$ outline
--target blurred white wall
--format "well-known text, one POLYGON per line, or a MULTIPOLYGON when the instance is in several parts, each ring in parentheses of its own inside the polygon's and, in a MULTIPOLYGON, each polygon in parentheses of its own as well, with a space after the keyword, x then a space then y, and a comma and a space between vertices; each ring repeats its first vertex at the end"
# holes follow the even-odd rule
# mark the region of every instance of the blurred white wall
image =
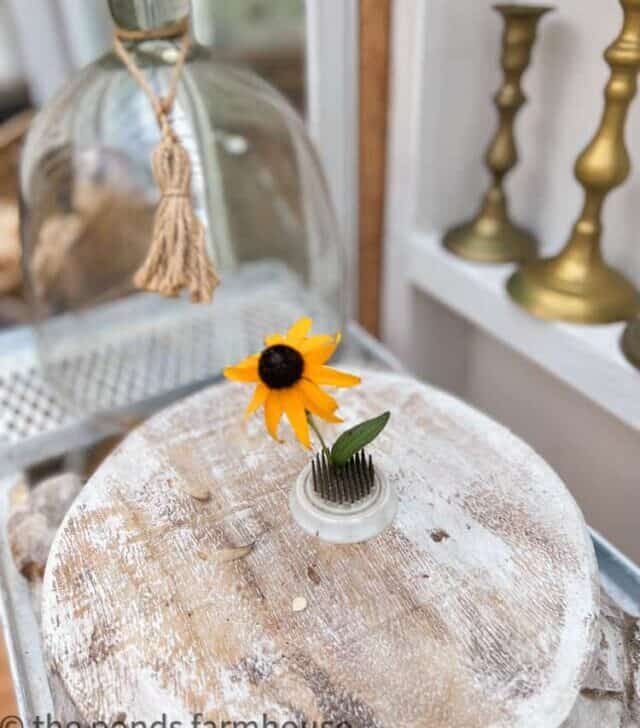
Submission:
POLYGON ((15 35, 15 31, 13 23, 6 0, 0 0, 0 87, 7 87, 17 83, 22 79, 22 72, 15 35))

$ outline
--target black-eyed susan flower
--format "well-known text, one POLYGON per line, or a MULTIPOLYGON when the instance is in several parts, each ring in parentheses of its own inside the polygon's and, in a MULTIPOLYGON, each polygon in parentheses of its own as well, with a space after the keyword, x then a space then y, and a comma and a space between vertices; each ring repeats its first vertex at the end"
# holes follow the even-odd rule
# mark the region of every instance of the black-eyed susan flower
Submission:
POLYGON ((327 363, 340 343, 340 336, 319 335, 309 336, 313 321, 309 318, 302 318, 291 327, 286 336, 276 334, 265 338, 265 349, 224 370, 225 378, 246 383, 257 383, 253 397, 247 408, 248 416, 263 406, 267 430, 274 439, 278 440, 278 427, 282 414, 286 415, 299 441, 307 448, 311 447, 308 415, 315 415, 328 422, 337 423, 343 421, 335 415, 338 408, 336 400, 321 388, 321 386, 352 387, 360 383, 359 377, 328 367, 327 363))

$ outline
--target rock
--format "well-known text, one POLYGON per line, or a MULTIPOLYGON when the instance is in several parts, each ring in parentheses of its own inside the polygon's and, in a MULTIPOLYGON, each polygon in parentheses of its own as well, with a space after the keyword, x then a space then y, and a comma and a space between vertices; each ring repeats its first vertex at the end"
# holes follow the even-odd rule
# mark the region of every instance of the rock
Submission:
POLYGON ((30 581, 39 581, 43 578, 50 547, 58 528, 71 504, 82 487, 82 480, 74 473, 65 473, 43 481, 34 488, 21 503, 15 506, 8 519, 7 526, 9 541, 16 568, 30 581))

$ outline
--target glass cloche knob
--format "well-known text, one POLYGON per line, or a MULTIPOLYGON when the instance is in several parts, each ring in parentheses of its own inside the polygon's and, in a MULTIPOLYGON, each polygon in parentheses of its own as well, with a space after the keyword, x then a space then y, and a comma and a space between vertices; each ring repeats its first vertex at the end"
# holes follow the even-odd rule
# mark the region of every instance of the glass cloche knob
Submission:
POLYGON ((117 27, 131 31, 143 31, 155 29, 174 24, 187 19, 190 13, 190 0, 108 0, 112 17, 117 27))

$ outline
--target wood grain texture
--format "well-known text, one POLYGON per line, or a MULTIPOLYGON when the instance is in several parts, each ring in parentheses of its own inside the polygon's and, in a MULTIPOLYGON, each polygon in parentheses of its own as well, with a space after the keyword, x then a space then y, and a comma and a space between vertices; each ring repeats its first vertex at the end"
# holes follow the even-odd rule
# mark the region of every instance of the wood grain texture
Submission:
POLYGON ((43 634, 50 669, 85 720, 106 720, 122 713, 135 720, 157 720, 163 712, 181 721, 200 711, 211 720, 250 720, 266 713, 274 720, 348 720, 351 726, 556 728, 569 714, 592 664, 598 626, 598 584, 593 549, 577 506, 556 475, 535 453, 507 431, 454 398, 403 377, 363 372, 366 384, 341 396, 347 423, 391 408, 393 418, 372 449, 401 500, 395 523, 380 536, 364 544, 334 546, 305 535, 288 516, 288 493, 307 458, 285 430, 287 442, 279 446, 266 437, 258 418, 245 425, 240 414, 249 393, 240 385, 215 386, 164 411, 133 432, 93 476, 69 513, 52 547, 44 583, 43 634), (180 487, 183 480, 209 485, 211 496, 206 502, 190 498, 180 487))
POLYGON ((384 214, 385 206, 387 130, 391 7, 390 0, 360 0, 360 33, 359 136, 359 320, 370 333, 378 336, 380 328, 380 319, 384 214))

